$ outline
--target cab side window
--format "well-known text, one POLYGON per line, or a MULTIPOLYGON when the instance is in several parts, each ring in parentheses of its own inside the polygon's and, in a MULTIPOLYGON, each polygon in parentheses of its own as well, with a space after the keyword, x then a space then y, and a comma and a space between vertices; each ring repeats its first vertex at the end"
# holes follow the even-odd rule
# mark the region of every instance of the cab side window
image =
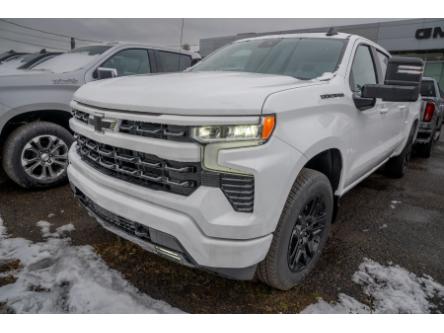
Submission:
POLYGON ((381 84, 384 81, 388 64, 389 58, 387 55, 377 50, 377 55, 380 65, 382 72, 382 80, 381 84))
POLYGON ((163 51, 157 51, 159 67, 161 72, 175 72, 182 71, 191 65, 191 57, 186 55, 171 52, 163 51))
POLYGON ((100 67, 112 68, 117 70, 118 76, 122 76, 138 74, 145 74, 151 72, 148 54, 148 50, 144 49, 128 49, 117 53, 103 63, 100 67))
POLYGON ((371 51, 369 47, 364 45, 360 45, 357 49, 354 58, 350 75, 350 86, 352 91, 356 92, 360 92, 362 88, 365 84, 376 84, 377 82, 376 70, 374 62, 372 56, 371 51))

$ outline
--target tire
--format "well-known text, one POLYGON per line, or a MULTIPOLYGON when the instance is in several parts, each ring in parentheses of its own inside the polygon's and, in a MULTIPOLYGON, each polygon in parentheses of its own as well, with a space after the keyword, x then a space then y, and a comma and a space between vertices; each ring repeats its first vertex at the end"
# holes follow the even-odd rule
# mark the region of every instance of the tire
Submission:
POLYGON ((401 178, 404 176, 407 169, 407 165, 412 153, 413 140, 414 136, 415 128, 413 127, 410 132, 409 137, 405 146, 400 155, 390 158, 386 163, 384 167, 384 171, 385 175, 391 178, 401 178))
POLYGON ((330 182, 325 175, 315 170, 304 168, 295 181, 288 197, 279 221, 268 253, 265 259, 258 265, 257 276, 262 282, 276 289, 285 290, 290 289, 302 281, 312 270, 315 266, 326 243, 333 218, 334 202, 333 193, 330 182), (304 239, 310 238, 303 230, 302 226, 306 221, 309 225, 311 220, 302 217, 313 208, 311 207, 320 207, 322 212, 318 216, 323 216, 322 221, 318 225, 316 236, 311 235, 313 242, 316 237, 317 245, 312 253, 311 259, 307 260, 307 251, 304 256, 300 254, 301 265, 292 267, 292 258, 298 258, 297 254, 306 251, 310 248, 308 243, 303 245, 304 239))
POLYGON ((429 142, 425 144, 421 144, 417 145, 416 150, 419 156, 423 158, 430 158, 434 140, 431 137, 430 142, 429 142))
POLYGON ((68 162, 67 156, 68 150, 73 141, 72 135, 65 128, 53 123, 40 121, 36 121, 24 125, 14 130, 7 139, 4 147, 3 158, 3 168, 9 178, 23 188, 44 188, 56 186, 66 181, 66 169, 68 162))
POLYGON ((438 142, 440 138, 441 134, 442 127, 442 123, 439 128, 437 128, 435 133, 433 137, 434 142, 438 142))

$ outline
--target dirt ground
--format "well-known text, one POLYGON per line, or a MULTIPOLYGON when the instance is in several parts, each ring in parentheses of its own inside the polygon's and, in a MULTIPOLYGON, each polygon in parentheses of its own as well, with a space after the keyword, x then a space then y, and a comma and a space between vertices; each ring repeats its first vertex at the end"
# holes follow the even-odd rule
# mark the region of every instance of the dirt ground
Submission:
POLYGON ((57 227, 71 222, 77 228, 71 233, 73 245, 91 244, 111 267, 122 273, 135 287, 154 298, 161 299, 184 311, 195 313, 297 313, 320 297, 328 301, 337 299, 338 292, 344 292, 365 303, 371 302, 350 279, 365 256, 383 264, 391 261, 418 275, 429 274, 439 283, 444 284, 444 140, 435 146, 431 159, 412 158, 406 177, 397 180, 389 179, 380 174, 374 174, 342 198, 340 210, 329 241, 317 267, 302 284, 290 291, 284 292, 274 290, 257 282, 242 282, 229 280, 201 271, 180 266, 150 254, 129 242, 119 238, 98 226, 75 201, 68 185, 54 189, 42 191, 26 191, 8 181, 0 185, 0 210, 8 231, 11 235, 38 241, 41 236, 36 221, 47 220, 57 227))

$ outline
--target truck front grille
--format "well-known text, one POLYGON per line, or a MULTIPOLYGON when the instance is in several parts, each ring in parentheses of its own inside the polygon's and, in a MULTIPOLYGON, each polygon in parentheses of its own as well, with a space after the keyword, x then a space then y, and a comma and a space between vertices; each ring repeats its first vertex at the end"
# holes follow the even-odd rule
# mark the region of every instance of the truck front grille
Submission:
POLYGON ((182 195, 190 195, 200 184, 200 175, 201 167, 199 162, 181 162, 162 159, 154 155, 116 147, 100 143, 80 135, 77 135, 77 150, 82 159, 91 166, 101 172, 126 181, 154 189, 163 190, 182 195))
POLYGON ((89 122, 89 113, 87 113, 82 111, 76 110, 74 110, 72 111, 73 117, 82 122, 88 124, 89 122))
POLYGON ((95 169, 109 176, 152 189, 165 191, 182 195, 189 195, 201 185, 220 188, 236 212, 253 212, 255 188, 253 176, 222 173, 215 172, 202 169, 200 162, 182 162, 163 159, 154 155, 112 146, 97 142, 84 136, 76 134, 77 151, 83 161, 95 169))
POLYGON ((179 141, 183 141, 188 142, 192 141, 190 135, 190 126, 165 125, 167 124, 152 123, 136 121, 128 120, 122 120, 119 129, 120 132, 132 135, 148 137, 167 140, 179 141))
MULTIPOLYGON (((189 142, 193 141, 190 135, 190 131, 191 127, 189 126, 171 125, 129 120, 121 120, 118 124, 118 132, 132 135, 141 136, 159 139, 176 141, 189 142)), ((86 124, 92 124, 92 117, 89 113, 73 109, 72 113, 74 118, 86 124)))

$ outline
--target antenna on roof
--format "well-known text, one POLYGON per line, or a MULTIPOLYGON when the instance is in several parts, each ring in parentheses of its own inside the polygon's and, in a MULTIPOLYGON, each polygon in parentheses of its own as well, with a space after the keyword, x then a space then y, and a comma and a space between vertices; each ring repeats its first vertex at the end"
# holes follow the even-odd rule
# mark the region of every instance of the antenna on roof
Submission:
POLYGON ((338 34, 335 28, 333 27, 329 28, 329 29, 326 34, 327 36, 331 36, 336 35, 338 34))

